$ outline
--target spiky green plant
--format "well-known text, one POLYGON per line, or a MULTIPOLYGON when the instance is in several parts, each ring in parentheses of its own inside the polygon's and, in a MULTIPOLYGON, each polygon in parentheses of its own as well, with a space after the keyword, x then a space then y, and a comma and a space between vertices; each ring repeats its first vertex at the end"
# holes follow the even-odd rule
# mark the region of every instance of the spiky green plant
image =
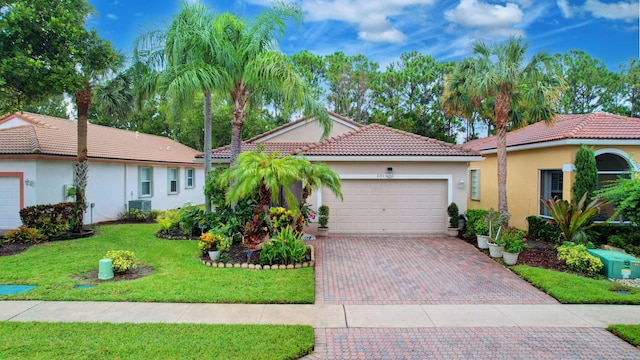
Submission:
POLYGON ((604 204, 602 200, 597 199, 584 206, 587 198, 587 193, 586 192, 578 202, 570 202, 566 200, 558 199, 553 199, 541 200, 544 206, 548 209, 549 213, 552 218, 548 223, 557 225, 563 233, 561 234, 565 241, 584 243, 588 240, 585 230, 595 225, 593 221, 597 215, 601 212, 601 208, 604 204))

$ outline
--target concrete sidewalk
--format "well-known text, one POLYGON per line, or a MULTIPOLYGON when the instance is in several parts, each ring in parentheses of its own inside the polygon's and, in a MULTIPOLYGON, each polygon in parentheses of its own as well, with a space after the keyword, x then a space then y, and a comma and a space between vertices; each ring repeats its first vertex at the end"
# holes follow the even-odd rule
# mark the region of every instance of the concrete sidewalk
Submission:
POLYGON ((640 306, 610 305, 280 305, 156 303, 32 301, 0 301, 0 320, 9 321, 84 322, 179 323, 234 324, 297 324, 310 325, 317 329, 328 328, 411 328, 532 327, 603 328, 611 324, 623 323, 632 324, 640 322, 640 306))

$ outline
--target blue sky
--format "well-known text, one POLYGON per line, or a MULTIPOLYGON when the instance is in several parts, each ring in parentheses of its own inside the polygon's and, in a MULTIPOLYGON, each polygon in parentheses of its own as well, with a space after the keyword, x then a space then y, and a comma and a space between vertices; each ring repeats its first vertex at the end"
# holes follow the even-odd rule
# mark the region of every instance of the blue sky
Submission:
MULTIPOLYGON (((617 71, 620 64, 640 56, 639 19, 639 0, 515 0, 505 1, 483 0, 288 0, 302 8, 305 13, 305 23, 301 28, 290 27, 279 43, 280 49, 288 55, 305 49, 321 56, 342 50, 347 55, 363 54, 380 64, 382 69, 392 62, 397 61, 403 52, 415 50, 441 61, 458 60, 471 55, 470 44, 478 38, 490 42, 502 41, 512 35, 521 36, 530 44, 530 51, 565 52, 572 49, 583 50, 606 63, 608 69, 617 71)), ((99 13, 88 20, 89 26, 97 29, 100 36, 111 41, 115 47, 126 53, 130 53, 134 39, 145 31, 165 27, 179 8, 181 2, 173 0, 88 0, 99 13)), ((217 12, 231 12, 249 19, 259 13, 271 0, 237 0, 225 1, 199 0, 217 12)))

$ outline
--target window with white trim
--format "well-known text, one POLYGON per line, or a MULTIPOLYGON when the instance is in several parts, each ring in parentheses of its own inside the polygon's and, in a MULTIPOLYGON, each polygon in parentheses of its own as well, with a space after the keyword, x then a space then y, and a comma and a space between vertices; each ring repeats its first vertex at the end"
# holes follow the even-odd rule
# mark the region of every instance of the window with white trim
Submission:
POLYGON ((179 191, 179 169, 177 168, 168 168, 168 194, 177 194, 179 191))
POLYGON ((153 196, 153 167, 138 167, 139 173, 139 197, 149 197, 153 196))
POLYGON ((480 169, 471 169, 469 173, 470 178, 469 180, 470 188, 469 192, 469 196, 471 200, 480 200, 480 169))
POLYGON ((195 187, 195 169, 193 168, 186 168, 185 171, 185 188, 189 189, 195 187))
MULTIPOLYGON (((540 170, 540 195, 541 199, 547 200, 552 199, 563 199, 563 171, 560 169, 555 169, 553 170, 540 170)), ((549 216, 550 215, 547 208, 541 204, 539 207, 539 215, 549 216)))

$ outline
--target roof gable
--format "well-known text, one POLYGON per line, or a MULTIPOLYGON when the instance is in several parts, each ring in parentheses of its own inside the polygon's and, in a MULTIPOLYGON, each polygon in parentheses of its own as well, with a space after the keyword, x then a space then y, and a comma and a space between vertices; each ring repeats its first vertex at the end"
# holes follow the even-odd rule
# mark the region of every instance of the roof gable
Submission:
MULTIPOLYGON (((176 163, 192 163, 194 158, 198 151, 164 137, 89 124, 87 132, 88 140, 88 155, 90 159, 111 159, 176 163)), ((0 154, 38 154, 76 157, 77 153, 77 123, 70 120, 30 113, 13 113, 0 120, 0 124, 18 119, 28 125, 18 126, 0 130, 0 154)))
MULTIPOLYGON (((553 122, 549 124, 542 122, 535 123, 520 129, 507 133, 507 147, 531 144, 537 144, 559 140, 574 139, 640 140, 640 119, 602 113, 591 113, 589 114, 577 114, 557 115, 553 122)), ((496 136, 472 140, 463 145, 467 147, 479 151, 494 149, 497 147, 496 136)))
POLYGON ((479 154, 466 148, 430 138, 376 124, 372 124, 346 134, 317 143, 307 145, 294 152, 310 156, 478 156, 479 154))

